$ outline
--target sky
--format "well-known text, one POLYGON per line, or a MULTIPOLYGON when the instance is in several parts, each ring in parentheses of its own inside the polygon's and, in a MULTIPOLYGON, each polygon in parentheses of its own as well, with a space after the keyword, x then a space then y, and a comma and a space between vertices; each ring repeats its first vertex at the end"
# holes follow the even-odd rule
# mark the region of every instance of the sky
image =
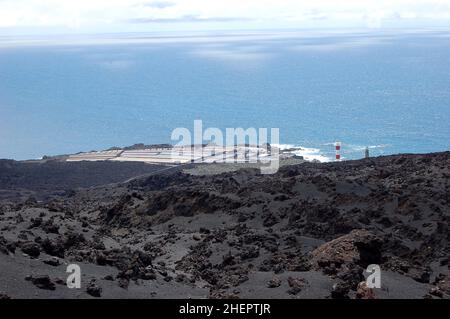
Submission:
POLYGON ((450 26, 450 0, 315 0, 311 1, 293 0, 0 0, 0 35, 39 34, 74 34, 117 32, 148 32, 228 30, 302 28, 306 29, 341 28, 428 28, 432 27, 445 28, 450 26))

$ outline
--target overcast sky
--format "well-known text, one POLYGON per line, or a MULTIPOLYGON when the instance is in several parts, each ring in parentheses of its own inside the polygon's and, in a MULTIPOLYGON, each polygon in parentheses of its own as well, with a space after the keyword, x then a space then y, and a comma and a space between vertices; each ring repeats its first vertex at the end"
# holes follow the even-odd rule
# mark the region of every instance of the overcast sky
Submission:
POLYGON ((380 28, 403 27, 413 28, 446 27, 450 26, 450 0, 315 0, 311 1, 293 0, 0 0, 0 33, 5 34, 31 33, 35 34, 56 33, 94 33, 107 32, 154 31, 209 30, 283 28, 380 28))

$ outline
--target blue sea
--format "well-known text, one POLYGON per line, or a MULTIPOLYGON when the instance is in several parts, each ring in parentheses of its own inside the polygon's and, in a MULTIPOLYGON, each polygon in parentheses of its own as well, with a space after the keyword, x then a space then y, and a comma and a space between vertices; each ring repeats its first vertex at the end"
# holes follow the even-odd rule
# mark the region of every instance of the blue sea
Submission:
POLYGON ((363 157, 366 145, 374 156, 401 153, 420 153, 450 150, 450 32, 403 32, 394 30, 374 32, 317 32, 299 31, 221 34, 175 35, 134 34, 32 39, 0 38, 0 158, 31 159, 49 155, 73 153, 141 143, 170 143, 171 131, 179 126, 193 129, 193 121, 201 118, 204 127, 280 128, 280 143, 304 147, 312 155, 325 160, 333 155, 333 142, 341 141, 344 160, 363 157))

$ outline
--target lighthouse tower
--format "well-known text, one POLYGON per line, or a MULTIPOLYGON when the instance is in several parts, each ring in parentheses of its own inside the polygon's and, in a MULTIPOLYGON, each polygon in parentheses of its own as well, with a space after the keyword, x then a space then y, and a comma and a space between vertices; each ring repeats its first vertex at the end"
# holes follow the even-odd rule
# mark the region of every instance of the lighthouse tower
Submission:
POLYGON ((341 153, 340 155, 341 147, 341 142, 335 142, 335 161, 341 161, 341 153))

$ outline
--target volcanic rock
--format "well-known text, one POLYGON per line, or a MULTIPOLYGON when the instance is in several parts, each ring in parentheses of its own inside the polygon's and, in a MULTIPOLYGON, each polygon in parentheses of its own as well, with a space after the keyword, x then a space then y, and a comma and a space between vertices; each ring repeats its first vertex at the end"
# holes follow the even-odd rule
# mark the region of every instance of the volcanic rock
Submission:
POLYGON ((30 280, 35 286, 41 289, 48 290, 54 290, 56 289, 55 285, 51 280, 48 275, 42 275, 44 276, 31 277, 30 280))
POLYGON ((24 243, 21 245, 21 249, 23 252, 31 257, 36 258, 40 255, 40 247, 37 243, 31 242, 26 242, 28 243, 24 243))

